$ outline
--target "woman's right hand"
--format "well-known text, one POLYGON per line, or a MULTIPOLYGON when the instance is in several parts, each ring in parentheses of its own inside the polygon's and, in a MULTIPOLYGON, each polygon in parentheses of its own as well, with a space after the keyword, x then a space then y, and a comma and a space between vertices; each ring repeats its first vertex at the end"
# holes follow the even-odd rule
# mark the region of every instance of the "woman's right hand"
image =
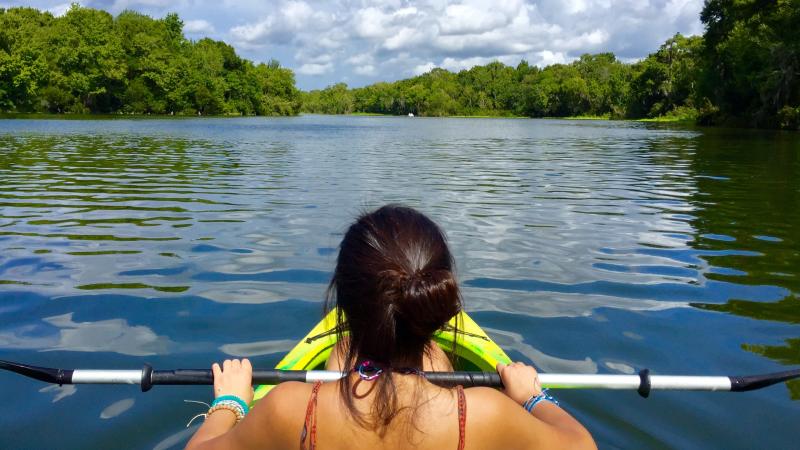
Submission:
POLYGON ((536 369, 530 366, 520 362, 514 362, 508 365, 497 363, 497 370, 500 376, 504 386, 503 392, 516 402, 521 405, 534 396, 540 394, 542 390, 536 369))
POLYGON ((225 360, 221 366, 217 363, 212 364, 212 370, 214 381, 214 394, 215 398, 227 395, 232 395, 238 397, 248 404, 251 404, 254 396, 252 384, 252 366, 249 360, 245 358, 240 361, 236 359, 230 360, 225 360))

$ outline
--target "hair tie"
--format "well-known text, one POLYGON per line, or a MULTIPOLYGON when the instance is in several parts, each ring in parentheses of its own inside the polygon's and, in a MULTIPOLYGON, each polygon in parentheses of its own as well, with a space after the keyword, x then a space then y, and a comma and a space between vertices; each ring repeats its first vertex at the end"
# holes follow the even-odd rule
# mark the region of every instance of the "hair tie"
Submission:
POLYGON ((408 367, 393 369, 389 367, 385 369, 378 366, 369 360, 364 360, 352 370, 357 373, 362 380, 367 381, 373 381, 382 374, 385 370, 405 375, 416 375, 423 376, 424 372, 417 368, 406 368, 408 367))
POLYGON ((358 373, 360 378, 365 381, 371 381, 375 379, 383 373, 383 369, 374 365, 370 360, 364 360, 353 370, 358 373))

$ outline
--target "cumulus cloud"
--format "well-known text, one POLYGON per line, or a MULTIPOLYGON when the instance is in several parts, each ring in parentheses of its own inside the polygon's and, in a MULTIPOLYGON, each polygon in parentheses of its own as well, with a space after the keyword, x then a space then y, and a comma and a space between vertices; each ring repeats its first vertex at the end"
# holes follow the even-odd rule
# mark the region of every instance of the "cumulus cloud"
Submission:
POLYGON ((333 63, 316 64, 318 63, 308 63, 300 66, 297 70, 298 73, 306 75, 321 75, 330 72, 333 68, 333 63))
POLYGON ((71 5, 71 3, 62 3, 47 8, 47 11, 51 12, 54 16, 58 17, 62 16, 70 9, 71 5))
MULTIPOLYGON (((677 32, 694 35, 703 31, 698 17, 704 0, 337 0, 333 2, 310 0, 214 0, 81 0, 83 4, 117 13, 128 7, 160 18, 173 10, 183 18, 187 34, 211 34, 234 45, 243 56, 261 62, 277 57, 282 64, 295 70, 300 88, 316 88, 348 79, 356 85, 383 80, 392 80, 428 71, 434 67, 459 70, 496 60, 513 65, 524 59, 535 65, 570 62, 584 53, 612 51, 622 60, 631 61, 644 57, 677 32)), ((41 0, 35 6, 59 12, 65 9, 65 0, 47 1, 41 0)), ((11 4, 31 3, 16 1, 11 4)))
MULTIPOLYGON (((522 2, 510 2, 515 4, 514 8, 504 8, 495 9, 491 1, 473 4, 452 4, 445 7, 443 17, 438 20, 440 30, 442 35, 457 35, 483 33, 507 26, 522 6, 522 2)), ((501 6, 508 6, 508 2, 498 2, 501 6)))
POLYGON ((412 73, 415 75, 420 75, 428 72, 437 67, 433 62, 426 62, 428 63, 420 64, 418 65, 413 68, 412 73))
POLYGON ((198 20, 188 20, 184 22, 184 32, 191 34, 203 34, 214 33, 215 29, 213 25, 209 22, 205 20, 200 19, 198 20))
POLYGON ((347 60, 348 63, 354 65, 371 64, 374 60, 374 56, 369 53, 360 53, 362 54, 357 54, 350 57, 347 60))
POLYGON ((237 42, 254 45, 285 44, 291 43, 310 26, 312 20, 324 21, 325 17, 318 13, 307 3, 303 1, 289 1, 280 3, 280 8, 255 22, 233 27, 229 32, 237 42))
POLYGON ((356 74, 369 76, 374 75, 377 73, 375 66, 370 64, 366 64, 368 65, 358 66, 353 69, 356 74))
POLYGON ((561 52, 554 52, 547 50, 542 51, 538 52, 528 55, 527 58, 531 63, 540 67, 543 67, 554 64, 561 64, 566 63, 568 58, 565 53, 561 52))

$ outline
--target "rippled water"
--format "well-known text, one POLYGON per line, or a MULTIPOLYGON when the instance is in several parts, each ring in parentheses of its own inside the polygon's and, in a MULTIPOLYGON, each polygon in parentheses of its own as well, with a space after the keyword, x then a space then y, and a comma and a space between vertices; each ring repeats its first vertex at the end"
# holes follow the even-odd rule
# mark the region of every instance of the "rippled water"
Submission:
MULTIPOLYGON (((800 363, 800 137, 796 135, 706 129, 688 130, 625 122, 338 117, 306 116, 286 119, 122 120, 100 121, 0 120, 0 358, 48 366, 95 368, 137 368, 147 361, 157 368, 202 367, 227 356, 250 356, 257 366, 271 367, 319 318, 323 293, 343 230, 360 210, 398 201, 424 210, 445 228, 455 253, 467 308, 513 358, 533 362, 543 371, 628 374, 645 367, 662 374, 740 374, 779 370, 800 363)), ((605 448, 788 448, 796 444, 800 386, 791 383, 749 393, 656 392, 646 401, 632 392, 564 391, 556 393, 605 448)), ((0 448, 169 448, 183 444, 191 432, 183 426, 199 409, 181 399, 208 399, 209 388, 158 387, 146 395, 126 386, 51 386, 0 372, 0 448)))

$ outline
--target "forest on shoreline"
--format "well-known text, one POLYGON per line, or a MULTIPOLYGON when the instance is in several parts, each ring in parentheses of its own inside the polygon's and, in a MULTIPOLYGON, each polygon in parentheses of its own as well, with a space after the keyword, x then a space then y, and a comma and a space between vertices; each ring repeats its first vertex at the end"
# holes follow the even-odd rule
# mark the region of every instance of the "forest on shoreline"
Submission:
POLYGON ((331 114, 374 114, 440 116, 604 117, 614 119, 682 120, 708 125, 800 129, 800 32, 800 11, 795 0, 762 0, 751 2, 707 0, 701 14, 705 35, 687 37, 676 34, 643 60, 633 63, 622 62, 611 53, 586 54, 570 64, 556 64, 541 68, 522 61, 515 67, 496 62, 455 73, 439 68, 413 78, 352 88, 343 83, 304 93, 296 88, 293 72, 274 61, 258 64, 239 57, 229 44, 209 39, 190 41, 183 34, 183 24, 175 13, 158 20, 129 10, 114 17, 104 11, 74 5, 63 17, 29 8, 0 9, 0 112, 175 114, 180 115, 294 115, 300 112, 331 114))
POLYGON ((556 64, 541 68, 529 65, 524 59, 515 68, 496 62, 455 73, 439 68, 412 78, 351 89, 342 83, 302 94, 302 111, 331 114, 368 113, 443 116, 603 117, 613 119, 642 119, 691 122, 706 125, 800 129, 800 32, 800 9, 796 0, 771 0, 747 2, 707 0, 700 15, 706 30, 704 35, 687 37, 676 34, 643 60, 633 63, 620 62, 612 53, 586 54, 570 64, 556 64))
POLYGON ((33 8, 0 9, 0 111, 52 113, 117 113, 191 115, 296 115, 301 107, 293 72, 274 61, 256 64, 239 57, 231 45, 210 39, 190 41, 183 34, 183 23, 176 14, 169 14, 160 20, 129 10, 114 17, 105 11, 73 5, 61 18, 33 8))

